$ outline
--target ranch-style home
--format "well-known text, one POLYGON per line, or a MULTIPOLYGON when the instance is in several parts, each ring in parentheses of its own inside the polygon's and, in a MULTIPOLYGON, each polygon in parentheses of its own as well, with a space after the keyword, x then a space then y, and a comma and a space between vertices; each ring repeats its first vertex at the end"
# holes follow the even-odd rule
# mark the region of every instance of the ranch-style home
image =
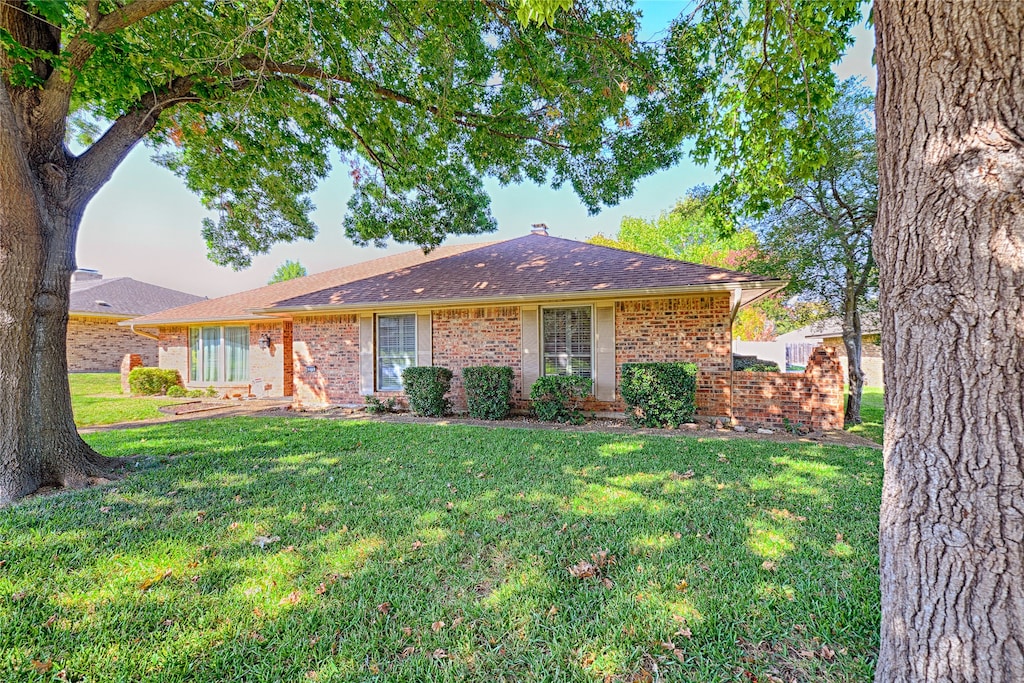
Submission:
POLYGON ((460 370, 477 365, 511 365, 515 375, 513 399, 517 408, 527 408, 531 383, 545 374, 580 374, 594 379, 593 397, 586 407, 598 413, 623 411, 618 385, 623 362, 688 361, 699 365, 698 410, 703 415, 779 425, 783 418, 817 428, 841 427, 841 381, 836 360, 826 352, 801 375, 732 372, 731 327, 738 309, 778 290, 785 282, 756 275, 646 255, 554 237, 541 227, 522 237, 499 242, 441 247, 425 255, 417 250, 156 313, 132 322, 159 329, 159 367, 177 369, 189 388, 216 387, 224 393, 289 398, 299 406, 363 406, 367 395, 402 398, 402 369, 418 364, 451 368, 455 376, 451 397, 457 410, 465 406, 460 370))
POLYGON ((130 327, 134 318, 173 307, 201 301, 202 297, 124 277, 105 278, 96 270, 78 269, 72 275, 70 288, 69 319, 66 339, 67 363, 69 372, 116 372, 125 354, 138 354, 144 363, 152 365, 158 361, 158 346, 155 334, 133 334, 130 327))

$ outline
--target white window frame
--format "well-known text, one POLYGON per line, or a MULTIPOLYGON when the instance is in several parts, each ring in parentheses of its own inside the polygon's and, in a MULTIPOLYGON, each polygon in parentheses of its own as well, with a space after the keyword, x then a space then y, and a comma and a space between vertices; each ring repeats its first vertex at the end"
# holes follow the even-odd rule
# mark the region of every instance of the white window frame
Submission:
POLYGON ((385 385, 385 380, 383 376, 382 347, 380 340, 380 325, 382 319, 391 318, 404 318, 411 319, 412 339, 412 351, 399 352, 408 354, 410 358, 409 367, 415 366, 417 362, 418 342, 418 321, 416 312, 395 312, 397 313, 376 314, 374 318, 374 376, 375 386, 378 391, 400 391, 404 389, 401 371, 397 377, 397 384, 391 384, 385 385))
POLYGON ((570 345, 567 337, 567 366, 569 372, 565 373, 557 372, 548 372, 547 353, 545 346, 545 312, 553 310, 578 309, 589 309, 589 337, 590 341, 589 366, 589 374, 576 376, 585 376, 595 381, 596 372, 595 341, 596 337, 595 328, 595 313, 593 304, 579 304, 575 305, 544 306, 540 308, 539 317, 540 346, 541 376, 558 375, 573 375, 572 368, 572 357, 585 357, 581 354, 572 354, 568 349, 570 345))
POLYGON ((249 381, 250 374, 249 359, 249 348, 251 344, 247 343, 251 333, 249 325, 205 325, 203 326, 190 326, 188 334, 188 371, 190 384, 237 384, 249 381), (227 380, 227 351, 226 330, 230 329, 245 329, 247 342, 245 346, 246 357, 241 379, 227 380), (215 329, 219 330, 216 354, 216 369, 217 379, 213 380, 204 379, 204 368, 205 362, 203 338, 203 331, 208 329, 215 329), (198 348, 193 350, 193 331, 195 331, 198 344, 198 348))

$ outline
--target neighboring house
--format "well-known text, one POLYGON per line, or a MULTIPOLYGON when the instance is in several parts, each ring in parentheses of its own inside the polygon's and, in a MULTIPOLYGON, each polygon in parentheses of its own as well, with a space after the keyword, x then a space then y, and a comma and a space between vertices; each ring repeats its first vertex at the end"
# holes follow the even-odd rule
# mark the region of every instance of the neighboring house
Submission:
MULTIPOLYGON (((877 312, 861 313, 862 345, 861 365, 865 376, 865 386, 884 387, 882 354, 880 344, 880 318, 877 312)), ((819 321, 801 329, 807 339, 836 349, 843 368, 843 378, 847 377, 848 370, 847 366, 848 358, 842 336, 842 319, 837 316, 819 321)))
POLYGON ((158 358, 157 342, 154 329, 148 332, 148 337, 133 332, 131 327, 118 324, 142 315, 202 300, 201 297, 123 277, 105 279, 96 271, 81 269, 72 275, 67 336, 67 359, 69 372, 117 372, 124 354, 139 354, 147 365, 156 365, 158 358))
POLYGON ((402 396, 401 370, 412 365, 441 365, 455 372, 452 396, 456 409, 466 407, 460 372, 467 366, 504 365, 513 367, 515 407, 526 408, 531 384, 543 374, 581 374, 594 379, 594 399, 587 408, 598 412, 623 410, 618 391, 622 363, 637 361, 693 361, 701 367, 698 403, 704 415, 731 414, 731 323, 738 309, 779 289, 785 283, 764 277, 551 237, 539 229, 527 236, 496 243, 440 247, 428 254, 408 252, 146 316, 134 322, 159 329, 161 367, 178 369, 189 387, 214 386, 227 392, 292 398, 296 404, 363 406, 366 396, 402 396))

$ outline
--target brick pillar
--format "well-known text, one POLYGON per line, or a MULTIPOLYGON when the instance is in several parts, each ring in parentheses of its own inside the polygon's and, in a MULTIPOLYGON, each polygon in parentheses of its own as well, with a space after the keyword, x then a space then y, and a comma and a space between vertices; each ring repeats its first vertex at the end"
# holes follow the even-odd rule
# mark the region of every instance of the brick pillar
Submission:
POLYGON ((140 354, 126 354, 122 359, 120 367, 120 378, 121 390, 123 394, 130 394, 130 388, 128 378, 130 373, 134 368, 143 366, 143 361, 140 354))

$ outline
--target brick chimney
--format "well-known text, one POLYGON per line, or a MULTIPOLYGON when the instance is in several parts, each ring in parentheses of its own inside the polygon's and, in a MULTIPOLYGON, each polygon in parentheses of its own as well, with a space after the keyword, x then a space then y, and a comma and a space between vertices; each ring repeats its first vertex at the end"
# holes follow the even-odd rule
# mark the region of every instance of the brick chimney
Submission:
POLYGON ((91 269, 76 269, 73 273, 71 279, 72 282, 76 282, 96 280, 102 279, 102 275, 99 271, 91 269))
POLYGON ((546 224, 542 223, 537 223, 531 225, 531 234, 537 235, 548 236, 548 229, 546 224))

